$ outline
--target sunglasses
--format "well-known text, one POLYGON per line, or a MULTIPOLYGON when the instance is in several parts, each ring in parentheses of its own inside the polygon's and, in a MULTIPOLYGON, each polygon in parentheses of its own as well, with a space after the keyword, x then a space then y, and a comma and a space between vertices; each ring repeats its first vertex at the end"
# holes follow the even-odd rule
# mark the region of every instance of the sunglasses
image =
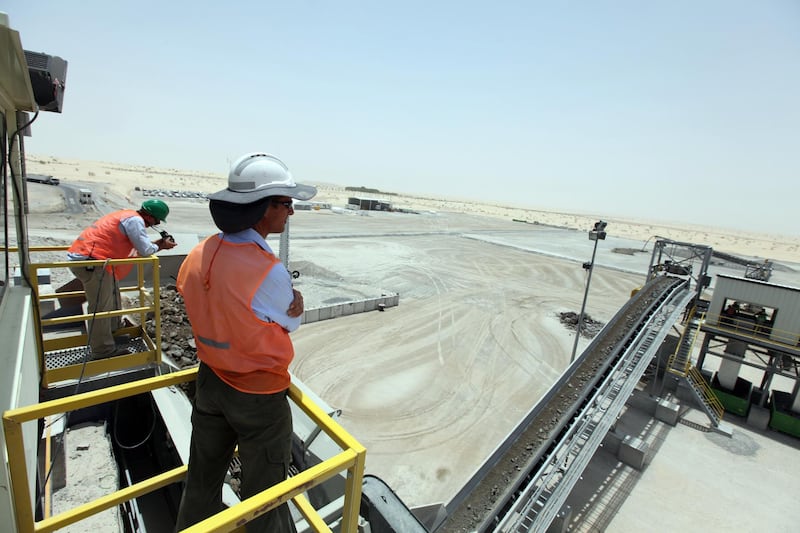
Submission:
POLYGON ((284 201, 275 200, 271 200, 272 205, 281 205, 288 209, 292 209, 293 207, 293 202, 292 200, 284 201))

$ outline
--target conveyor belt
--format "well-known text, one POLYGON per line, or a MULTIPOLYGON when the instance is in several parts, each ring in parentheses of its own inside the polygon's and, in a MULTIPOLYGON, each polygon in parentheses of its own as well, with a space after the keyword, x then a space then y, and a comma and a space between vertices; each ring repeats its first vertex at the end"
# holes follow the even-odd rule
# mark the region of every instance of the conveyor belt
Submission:
POLYGON ((437 532, 488 531, 544 531, 550 525, 597 448, 619 413, 673 324, 677 322, 693 296, 686 280, 660 275, 650 281, 621 309, 515 430, 476 473, 472 479, 448 506, 448 517, 437 532))

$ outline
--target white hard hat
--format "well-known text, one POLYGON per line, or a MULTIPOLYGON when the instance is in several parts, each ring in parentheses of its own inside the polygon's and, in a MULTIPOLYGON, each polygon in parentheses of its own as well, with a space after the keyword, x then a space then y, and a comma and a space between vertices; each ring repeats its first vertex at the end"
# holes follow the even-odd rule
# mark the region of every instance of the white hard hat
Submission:
POLYGON ((238 159, 232 164, 228 178, 228 187, 207 197, 211 200, 215 200, 238 204, 247 204, 255 202, 269 196, 285 196, 302 200, 308 200, 314 197, 317 191, 315 187, 296 183, 286 165, 278 158, 269 154, 257 152, 246 154, 238 159))

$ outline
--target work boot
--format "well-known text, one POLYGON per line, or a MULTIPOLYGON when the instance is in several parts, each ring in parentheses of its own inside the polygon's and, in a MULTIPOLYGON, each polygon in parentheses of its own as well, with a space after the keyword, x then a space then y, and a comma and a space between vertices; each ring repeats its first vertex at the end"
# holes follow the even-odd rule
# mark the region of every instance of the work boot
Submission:
POLYGON ((122 346, 126 347, 131 341, 133 337, 129 334, 122 334, 118 335, 114 335, 114 341, 118 348, 122 346))
POLYGON ((105 359, 118 356, 125 355, 132 353, 127 346, 123 346, 117 345, 115 348, 106 352, 96 353, 98 354, 92 353, 89 359, 93 361, 96 360, 105 359))

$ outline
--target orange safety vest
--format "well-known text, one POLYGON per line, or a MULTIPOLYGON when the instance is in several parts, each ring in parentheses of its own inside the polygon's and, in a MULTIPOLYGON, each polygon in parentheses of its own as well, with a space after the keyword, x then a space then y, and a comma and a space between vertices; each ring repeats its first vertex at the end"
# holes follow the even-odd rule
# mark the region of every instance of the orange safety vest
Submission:
POLYGON ((214 235, 206 239, 191 251, 181 265, 177 280, 177 288, 183 297, 188 317, 191 323, 196 344, 198 358, 210 367, 224 382, 242 392, 258 394, 273 394, 287 389, 290 383, 289 366, 294 356, 294 350, 287 330, 278 324, 259 319, 252 310, 251 303, 257 290, 274 266, 281 263, 276 257, 253 243, 232 243, 214 235))
MULTIPOLYGON (((100 260, 111 259, 121 259, 139 256, 131 240, 120 229, 120 220, 134 216, 140 216, 135 210, 122 210, 105 215, 83 230, 69 248, 67 252, 100 260)), ((117 280, 123 279, 132 269, 134 265, 130 264, 109 266, 105 269, 114 275, 117 280)))

